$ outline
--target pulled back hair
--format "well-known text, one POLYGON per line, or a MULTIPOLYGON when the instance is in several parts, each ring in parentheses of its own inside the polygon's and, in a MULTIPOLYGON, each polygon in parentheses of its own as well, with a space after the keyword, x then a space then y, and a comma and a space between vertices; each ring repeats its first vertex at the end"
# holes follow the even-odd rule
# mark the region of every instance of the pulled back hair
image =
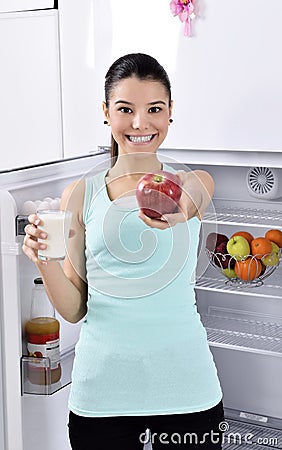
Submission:
MULTIPOLYGON (((109 102, 111 94, 114 89, 119 82, 127 78, 136 77, 140 80, 144 80, 159 81, 164 87, 167 93, 169 100, 169 107, 171 103, 171 86, 169 78, 165 70, 156 59, 148 55, 141 53, 131 53, 123 56, 119 58, 111 65, 106 74, 105 81, 105 102, 108 109, 109 105, 109 102)), ((112 166, 115 163, 118 155, 118 145, 112 135, 111 140, 111 154, 112 166)))

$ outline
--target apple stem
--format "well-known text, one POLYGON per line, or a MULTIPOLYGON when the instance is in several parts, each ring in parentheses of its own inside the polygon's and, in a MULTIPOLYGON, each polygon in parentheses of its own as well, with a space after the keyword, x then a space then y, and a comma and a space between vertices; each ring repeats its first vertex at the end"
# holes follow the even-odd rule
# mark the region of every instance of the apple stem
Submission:
POLYGON ((158 175, 154 175, 153 181, 156 182, 162 182, 163 180, 163 176, 161 175, 156 174, 158 175))

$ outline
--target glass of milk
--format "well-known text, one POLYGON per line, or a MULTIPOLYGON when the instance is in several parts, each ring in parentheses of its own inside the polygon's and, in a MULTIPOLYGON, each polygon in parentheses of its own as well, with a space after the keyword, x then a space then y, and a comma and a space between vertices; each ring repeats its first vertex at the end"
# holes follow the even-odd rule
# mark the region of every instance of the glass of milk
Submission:
POLYGON ((37 216, 42 220, 38 228, 42 231, 47 233, 47 239, 38 239, 38 242, 46 244, 48 248, 38 250, 38 259, 45 261, 59 261, 64 259, 66 255, 66 250, 71 222, 72 214, 70 211, 65 211, 53 209, 48 209, 44 210, 37 210, 37 216))

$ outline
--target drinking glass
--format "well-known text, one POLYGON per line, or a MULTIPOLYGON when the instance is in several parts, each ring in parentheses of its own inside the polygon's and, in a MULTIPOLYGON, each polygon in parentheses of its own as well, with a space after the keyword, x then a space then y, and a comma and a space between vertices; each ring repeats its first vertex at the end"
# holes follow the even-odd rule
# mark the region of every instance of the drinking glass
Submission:
POLYGON ((38 239, 38 242, 46 244, 47 248, 38 250, 38 259, 45 261, 59 261, 64 259, 66 255, 66 250, 71 222, 72 214, 70 211, 66 211, 53 209, 48 209, 44 210, 38 210, 37 214, 42 223, 37 227, 48 235, 46 239, 38 239))

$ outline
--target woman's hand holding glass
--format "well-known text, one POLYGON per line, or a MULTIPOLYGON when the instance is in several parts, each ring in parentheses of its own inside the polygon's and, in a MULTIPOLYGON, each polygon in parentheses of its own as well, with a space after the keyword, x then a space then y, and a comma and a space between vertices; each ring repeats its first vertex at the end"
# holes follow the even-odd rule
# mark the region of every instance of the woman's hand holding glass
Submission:
POLYGON ((28 218, 29 223, 24 230, 26 234, 24 238, 22 248, 23 252, 27 255, 29 259, 35 263, 39 262, 38 255, 38 249, 46 249, 48 245, 38 242, 38 239, 43 239, 43 240, 47 238, 47 233, 41 231, 38 227, 41 221, 39 217, 35 214, 31 214, 28 218))

